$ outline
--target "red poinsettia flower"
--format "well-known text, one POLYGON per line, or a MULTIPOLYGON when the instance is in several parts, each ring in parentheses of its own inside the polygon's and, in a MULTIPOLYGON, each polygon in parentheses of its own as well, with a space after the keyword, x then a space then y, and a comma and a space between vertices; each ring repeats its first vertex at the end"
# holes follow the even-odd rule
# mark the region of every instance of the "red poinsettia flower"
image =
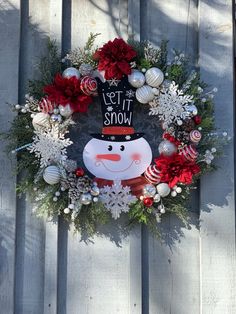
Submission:
POLYGON ((160 172, 160 181, 163 182, 168 183, 171 189, 173 187, 179 182, 187 185, 192 183, 193 176, 199 173, 200 171, 200 167, 193 161, 191 162, 185 159, 184 156, 176 154, 171 155, 173 156, 164 156, 162 155, 157 158, 154 160, 160 172))
POLYGON ((53 84, 48 85, 44 87, 44 91, 47 95, 49 100, 58 104, 65 106, 69 104, 74 112, 86 112, 88 105, 92 102, 92 98, 86 95, 81 91, 80 84, 80 80, 74 76, 70 78, 64 78, 58 73, 55 77, 53 84))
POLYGON ((99 72, 105 70, 105 79, 109 80, 110 79, 121 79, 124 74, 128 76, 131 72, 131 67, 129 62, 136 56, 136 51, 121 38, 115 38, 114 40, 107 43, 102 47, 96 51, 94 55, 94 59, 99 60, 98 67, 99 72))

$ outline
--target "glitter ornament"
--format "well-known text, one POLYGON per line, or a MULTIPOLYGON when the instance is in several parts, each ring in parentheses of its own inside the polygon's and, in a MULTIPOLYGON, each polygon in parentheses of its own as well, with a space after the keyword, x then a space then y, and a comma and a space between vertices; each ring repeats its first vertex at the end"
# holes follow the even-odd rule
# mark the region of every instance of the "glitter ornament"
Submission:
POLYGON ((159 145, 158 148, 159 153, 165 156, 170 156, 177 152, 177 148, 176 145, 171 142, 167 140, 162 141, 159 145))
POLYGON ((130 84, 131 85, 136 88, 139 88, 143 86, 145 82, 145 77, 143 73, 137 70, 132 70, 131 74, 129 75, 128 76, 128 80, 130 84))
POLYGON ((51 185, 53 185, 59 183, 60 179, 60 171, 58 167, 56 166, 50 166, 46 167, 43 173, 43 178, 45 182, 51 185))
POLYGON ((169 185, 166 183, 161 183, 157 185, 156 188, 156 189, 158 193, 161 197, 165 197, 169 195, 170 191, 169 185))
POLYGON ((80 65, 79 70, 80 74, 83 76, 91 76, 93 72, 93 68, 90 64, 86 64, 84 63, 80 65))
POLYGON ((46 114, 48 113, 52 113, 54 109, 55 105, 55 104, 50 101, 46 98, 43 98, 40 103, 39 106, 42 112, 46 114))
POLYGON ((81 177, 84 176, 84 172, 85 173, 83 168, 80 167, 76 169, 75 172, 75 173, 77 177, 81 177))
POLYGON ((152 206, 154 201, 153 202, 153 198, 149 197, 147 197, 143 199, 143 204, 147 207, 151 207, 152 206))
POLYGON ((158 184, 160 181, 160 171, 158 170, 156 165, 150 165, 146 170, 144 174, 145 178, 151 183, 154 184, 158 184))
POLYGON ((150 86, 153 87, 159 87, 159 85, 163 82, 164 78, 164 76, 163 72, 159 69, 155 67, 148 69, 145 74, 146 83, 150 86))
POLYGON ((201 139, 202 135, 201 134, 198 130, 195 130, 191 131, 189 135, 190 141, 194 143, 198 143, 201 139))
POLYGON ((90 193, 85 193, 83 194, 82 194, 80 198, 80 202, 84 205, 89 205, 92 201, 92 197, 90 193))
POLYGON ((149 102, 153 100, 154 96, 153 92, 152 91, 152 87, 148 86, 149 85, 145 85, 141 87, 136 90, 136 97, 139 102, 143 104, 147 104, 149 102))
POLYGON ((80 78, 80 73, 77 69, 73 67, 68 67, 70 68, 65 69, 63 73, 62 72, 62 76, 65 78, 69 78, 68 79, 74 76, 77 78, 80 78))
POLYGON ((188 105, 186 109, 189 116, 192 117, 196 116, 198 113, 197 107, 195 105, 191 104, 192 105, 188 105))
POLYGON ((188 145, 190 146, 186 146, 180 151, 180 155, 183 155, 185 158, 186 159, 190 161, 194 161, 197 158, 198 154, 196 148, 192 145, 188 145))
POLYGON ((50 118, 49 114, 41 112, 36 114, 35 114, 32 120, 32 123, 35 130, 39 129, 43 127, 45 128, 50 126, 49 118, 50 118))
POLYGON ((154 185, 150 184, 146 184, 143 189, 143 193, 145 197, 153 197, 156 193, 156 189, 154 185))
POLYGON ((89 76, 84 76, 81 80, 80 87, 82 91, 84 94, 89 96, 92 95, 96 95, 97 88, 97 84, 96 79, 93 78, 89 76))
POLYGON ((73 113, 73 109, 72 111, 70 104, 68 104, 65 106, 59 105, 59 109, 60 115, 66 118, 70 117, 73 113))

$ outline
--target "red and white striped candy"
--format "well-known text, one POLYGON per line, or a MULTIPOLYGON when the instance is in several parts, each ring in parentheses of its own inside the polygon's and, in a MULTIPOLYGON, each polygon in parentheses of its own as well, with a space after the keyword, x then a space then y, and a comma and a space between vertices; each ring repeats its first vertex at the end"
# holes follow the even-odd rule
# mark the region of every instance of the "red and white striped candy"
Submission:
POLYGON ((43 113, 52 113, 55 107, 53 103, 46 98, 42 98, 42 99, 39 105, 40 108, 43 113))
POLYGON ((160 171, 158 170, 156 165, 150 165, 146 170, 144 174, 145 178, 151 183, 154 184, 158 184, 160 181, 160 171))
POLYGON ((190 139, 190 141, 194 143, 198 143, 201 139, 202 135, 201 134, 198 130, 192 130, 189 135, 190 139))
POLYGON ((87 76, 84 76, 81 80, 80 87, 82 91, 85 95, 95 95, 96 93, 97 87, 97 83, 95 79, 91 77, 87 76))
POLYGON ((196 149, 193 145, 188 145, 190 146, 186 146, 180 151, 180 155, 183 155, 184 156, 186 160, 193 161, 197 158, 198 154, 197 150, 196 149))

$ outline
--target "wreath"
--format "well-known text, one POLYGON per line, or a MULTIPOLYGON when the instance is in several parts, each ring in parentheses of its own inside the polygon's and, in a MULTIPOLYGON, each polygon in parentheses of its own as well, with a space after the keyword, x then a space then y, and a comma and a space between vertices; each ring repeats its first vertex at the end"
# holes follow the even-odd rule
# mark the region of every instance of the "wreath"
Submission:
MULTIPOLYGON (((186 202, 199 177, 205 173, 215 169, 212 160, 221 153, 222 142, 229 140, 226 132, 220 133, 215 132, 213 112, 213 99, 216 88, 210 89, 200 79, 199 71, 191 69, 189 60, 184 54, 174 50, 172 59, 168 61, 167 42, 163 41, 158 49, 149 42, 138 42, 130 39, 126 42, 120 38, 109 41, 100 48, 94 45, 97 34, 90 34, 85 47, 72 50, 61 60, 55 42, 48 41, 48 55, 40 60, 41 79, 29 81, 29 93, 24 104, 12 106, 18 113, 7 136, 13 153, 17 153, 18 161, 17 172, 24 172, 17 188, 19 193, 28 192, 32 198, 39 214, 45 214, 50 217, 61 216, 73 223, 76 229, 91 235, 96 232, 97 226, 108 222, 110 218, 119 219, 122 213, 128 213, 129 225, 136 223, 144 223, 154 232, 158 233, 158 224, 164 214, 173 213, 186 222, 187 218, 186 202), (102 113, 102 121, 97 133, 93 133, 83 149, 83 162, 70 159, 70 150, 73 145, 70 133, 81 117, 87 119, 89 109, 95 105, 102 113), (140 108, 145 108, 145 116, 142 112, 142 120, 146 119, 154 125, 154 135, 161 138, 157 147, 159 152, 153 159, 152 150, 144 133, 133 126, 133 114, 140 108), (93 99, 99 99, 99 106, 93 99)), ((91 125, 87 125, 87 132, 91 125)))

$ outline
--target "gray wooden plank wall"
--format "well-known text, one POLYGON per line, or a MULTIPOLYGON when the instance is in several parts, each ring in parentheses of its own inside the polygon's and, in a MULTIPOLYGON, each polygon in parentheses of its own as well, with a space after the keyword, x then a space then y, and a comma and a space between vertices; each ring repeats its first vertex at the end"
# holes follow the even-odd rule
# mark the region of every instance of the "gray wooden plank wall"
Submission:
MULTIPOLYGON (((16 179, 10 172, 16 160, 7 158, 3 152, 5 143, 1 143, 0 162, 0 306, 0 314, 101 314, 111 314, 116 313, 129 314, 209 314, 236 313, 235 256, 235 210, 234 187, 234 138, 226 150, 225 157, 218 162, 222 168, 217 172, 201 179, 200 192, 194 196, 190 212, 191 228, 186 230, 174 216, 163 220, 162 230, 166 235, 162 243, 153 238, 146 229, 138 226, 130 235, 118 241, 115 231, 115 225, 111 223, 106 229, 110 237, 96 237, 90 242, 80 241, 79 235, 74 235, 60 218, 56 224, 38 219, 32 214, 30 203, 23 199, 16 199, 15 192, 16 179)), ((23 102, 28 78, 37 77, 36 65, 38 56, 44 54, 47 34, 56 39, 60 49, 64 54, 68 49, 84 44, 90 31, 102 33, 99 44, 120 35, 127 39, 128 34, 134 33, 137 39, 148 39, 157 46, 162 39, 169 39, 169 46, 177 48, 191 56, 192 65, 199 65, 203 78, 219 89, 216 99, 216 118, 218 127, 234 135, 234 105, 233 50, 233 2, 225 0, 136 0, 79 0, 0 0, 0 75, 1 131, 6 131, 13 116, 5 102, 23 102)))

